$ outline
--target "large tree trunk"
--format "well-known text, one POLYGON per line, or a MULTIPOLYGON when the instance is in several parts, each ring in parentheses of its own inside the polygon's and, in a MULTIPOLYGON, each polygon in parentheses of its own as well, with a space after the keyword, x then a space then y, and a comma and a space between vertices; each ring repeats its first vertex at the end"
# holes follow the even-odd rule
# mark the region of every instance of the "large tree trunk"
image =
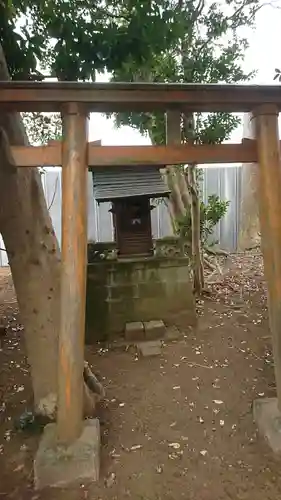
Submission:
MULTIPOLYGON (((57 398, 57 377, 58 337, 60 321, 60 251, 46 204, 39 171, 35 168, 20 168, 13 170, 1 150, 0 171, 0 228, 7 252, 19 306, 21 320, 24 326, 26 347, 31 373, 34 395, 34 405, 37 412, 51 418, 55 417, 57 398)), ((19 114, 11 114, 1 113, 0 118, 0 126, 6 133, 11 145, 22 145, 29 143, 19 114)), ((84 412, 87 416, 93 413, 96 398, 84 383, 84 412)), ((0 80, 8 80, 9 76, 3 52, 0 44, 0 80)))
MULTIPOLYGON (((194 292, 200 296, 204 289, 204 271, 203 258, 201 246, 200 221, 201 216, 200 209, 200 200, 197 183, 196 174, 196 165, 189 165, 187 171, 186 175, 188 188, 190 196, 191 227, 192 258, 193 262, 194 292)), ((187 142, 194 144, 196 136, 195 131, 195 123, 194 114, 190 113, 184 113, 184 131, 187 142)))
POLYGON ((171 214, 173 214, 174 220, 176 222, 177 217, 184 217, 186 210, 182 198, 180 187, 178 183, 178 178, 177 174, 176 167, 171 166, 167 166, 166 170, 166 174, 168 186, 171 191, 170 199, 171 207, 171 214))
POLYGON ((186 179, 185 173, 182 168, 179 166, 174 168, 176 168, 176 175, 178 187, 181 197, 182 202, 184 207, 184 212, 185 214, 189 212, 190 212, 191 200, 191 198, 186 179))
POLYGON ((42 412, 53 413, 56 401, 58 336, 59 316, 59 254, 49 215, 46 206, 39 173, 36 169, 21 169, 15 174, 6 173, 0 167, 0 228, 8 255, 19 306, 21 320, 25 328, 25 337, 28 359, 31 369, 35 405, 38 411, 42 412))
MULTIPOLYGON (((238 243, 238 248, 240 251, 244 251, 248 249, 254 248, 260 244, 260 232, 259 217, 257 196, 258 180, 258 169, 256 164, 244 164, 242 168, 240 213, 238 243)), ((254 134, 251 123, 251 114, 245 115, 244 122, 244 133, 243 131, 244 138, 252 139, 254 138, 254 134)))
MULTIPOLYGON (((13 173, 8 166, 2 151, 0 166, 0 228, 7 252, 19 306, 21 320, 25 328, 25 337, 28 360, 30 364, 34 395, 35 408, 42 413, 53 414, 56 404, 58 339, 59 317, 60 253, 46 204, 39 171, 33 168, 19 168, 13 173)), ((0 126, 5 130, 11 145, 19 145, 28 144, 28 140, 19 114, 9 114, 1 113, 0 118, 0 126)), ((10 79, 8 73, 3 52, 0 46, 0 80, 10 79)))

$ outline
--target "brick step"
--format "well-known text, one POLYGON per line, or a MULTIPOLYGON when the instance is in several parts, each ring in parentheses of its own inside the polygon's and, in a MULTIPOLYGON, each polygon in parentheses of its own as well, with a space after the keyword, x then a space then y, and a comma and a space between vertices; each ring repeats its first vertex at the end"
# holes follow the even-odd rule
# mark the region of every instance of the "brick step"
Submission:
POLYGON ((151 320, 153 321, 141 322, 136 322, 126 323, 125 330, 125 339, 128 341, 155 340, 157 339, 161 339, 165 338, 166 328, 163 320, 151 320))

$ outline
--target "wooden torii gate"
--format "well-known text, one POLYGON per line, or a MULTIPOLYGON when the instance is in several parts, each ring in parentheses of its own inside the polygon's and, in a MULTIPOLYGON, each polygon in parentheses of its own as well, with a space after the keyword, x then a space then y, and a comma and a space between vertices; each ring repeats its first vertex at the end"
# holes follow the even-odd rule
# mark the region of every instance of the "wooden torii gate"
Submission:
POLYGON ((269 300, 270 321, 272 333, 278 403, 281 411, 281 163, 278 127, 278 115, 281 108, 281 86, 162 84, 85 83, 69 82, 0 82, 0 111, 30 111, 61 112, 63 119, 63 142, 38 147, 11 147, 12 161, 17 168, 57 165, 62 165, 62 253, 61 276, 61 318, 59 348, 58 436, 63 443, 69 444, 79 438, 82 427, 82 391, 86 282, 87 232, 87 166, 142 165, 160 165, 224 163, 259 163, 259 200, 263 253, 269 300), (87 142, 87 121, 89 112, 155 111, 154 110, 173 113, 186 112, 252 112, 256 127, 256 140, 247 140, 237 144, 207 145, 176 145, 177 132, 170 138, 168 146, 97 146, 87 142))

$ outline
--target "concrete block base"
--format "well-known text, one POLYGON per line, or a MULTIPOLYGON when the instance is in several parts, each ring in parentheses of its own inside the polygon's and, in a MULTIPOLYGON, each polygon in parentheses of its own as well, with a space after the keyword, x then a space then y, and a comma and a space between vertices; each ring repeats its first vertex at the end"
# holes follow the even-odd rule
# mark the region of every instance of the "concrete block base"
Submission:
POLYGON ((100 428, 98 419, 85 420, 83 431, 79 439, 74 442, 71 446, 67 447, 58 444, 57 437, 57 428, 56 424, 50 424, 45 427, 34 462, 34 477, 35 489, 41 489, 45 487, 65 487, 72 486, 76 483, 78 484, 84 481, 97 481, 99 478, 100 456, 100 428))
POLYGON ((153 340, 161 338, 164 338, 166 329, 163 321, 161 320, 156 320, 152 321, 144 322, 145 338, 148 340, 153 340))
POLYGON ((165 339, 169 341, 173 341, 178 340, 183 337, 183 333, 175 326, 170 326, 166 328, 165 339))
POLYGON ((255 423, 256 423, 260 433, 266 440, 274 453, 281 453, 281 413, 278 408, 277 398, 262 398, 254 401, 253 406, 253 411, 255 423))
POLYGON ((144 326, 142 322, 130 322, 132 323, 127 323, 125 327, 125 339, 128 341, 134 341, 143 340, 144 338, 144 326))

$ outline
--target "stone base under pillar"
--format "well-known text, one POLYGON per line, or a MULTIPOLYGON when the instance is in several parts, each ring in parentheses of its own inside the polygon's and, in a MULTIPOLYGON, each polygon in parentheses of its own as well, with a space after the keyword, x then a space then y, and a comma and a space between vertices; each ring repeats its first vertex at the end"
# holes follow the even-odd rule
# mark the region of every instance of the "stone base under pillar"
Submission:
POLYGON ((281 453, 281 413, 278 408, 277 398, 262 398, 254 401, 253 405, 253 409, 254 419, 257 425, 258 429, 260 433, 266 440, 274 453, 281 453))
POLYGON ((66 487, 81 483, 88 480, 96 482, 99 478, 100 456, 100 428, 98 419, 89 419, 84 422, 84 427, 81 435, 70 447, 57 446, 57 428, 56 424, 50 424, 45 427, 34 462, 34 477, 35 489, 41 489, 48 486, 55 487, 66 487))

